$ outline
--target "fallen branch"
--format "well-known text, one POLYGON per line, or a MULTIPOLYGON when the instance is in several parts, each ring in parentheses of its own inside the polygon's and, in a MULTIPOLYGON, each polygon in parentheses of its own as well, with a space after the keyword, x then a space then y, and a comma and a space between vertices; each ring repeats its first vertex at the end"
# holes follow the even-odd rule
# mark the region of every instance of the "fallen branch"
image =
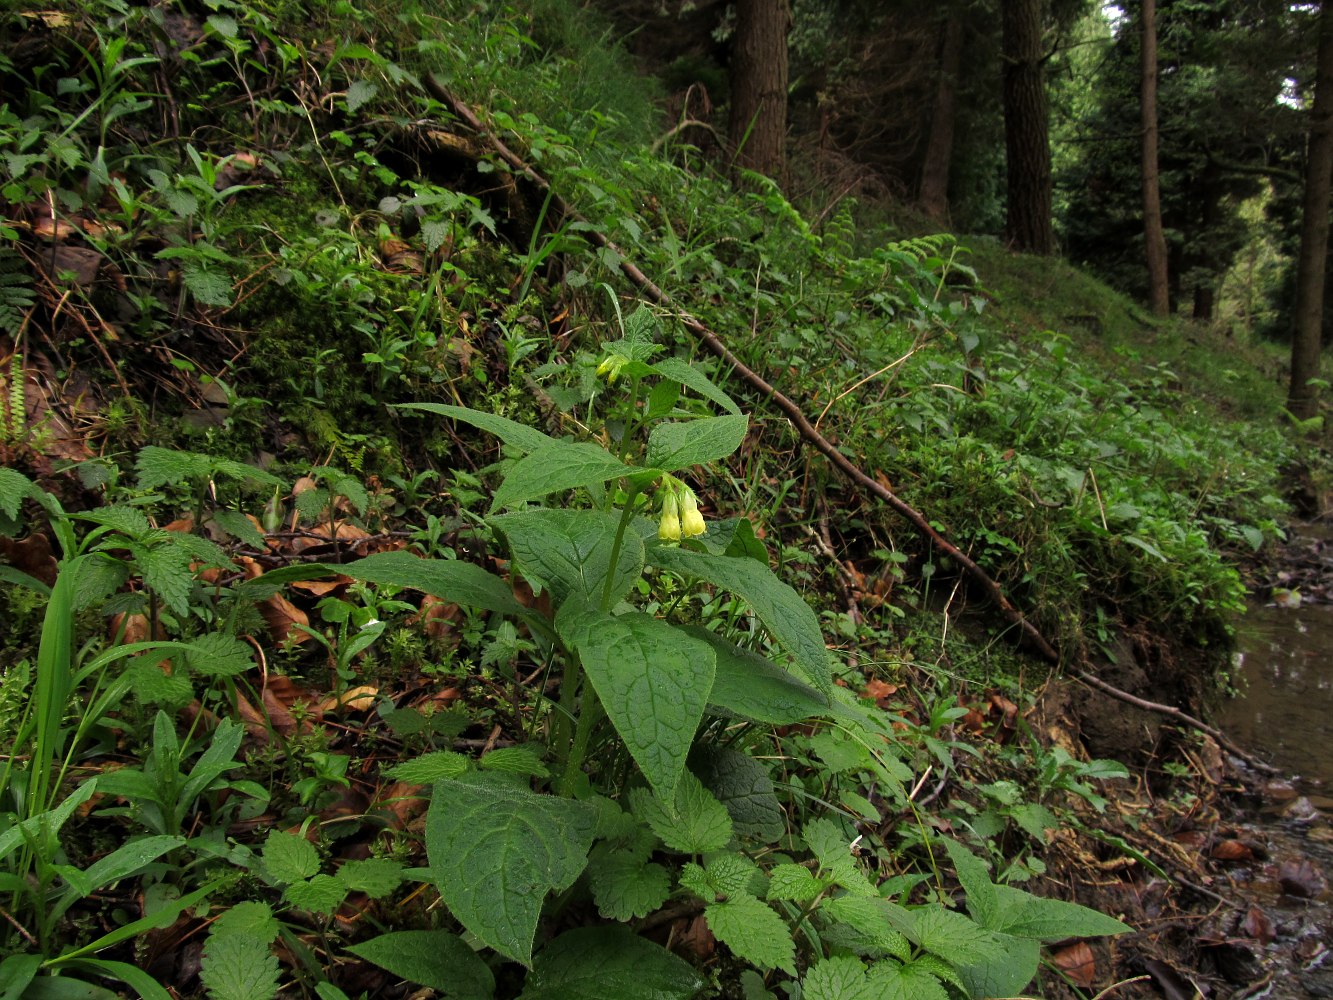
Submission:
MULTIPOLYGON (((809 421, 800 406, 734 355, 711 328, 676 304, 672 298, 632 263, 624 252, 555 193, 548 180, 533 169, 479 120, 472 110, 431 75, 425 83, 435 97, 453 109, 465 123, 487 139, 500 157, 512 168, 550 196, 551 210, 587 226, 586 235, 592 242, 615 253, 622 273, 656 304, 672 309, 681 323, 698 336, 712 353, 730 365, 739 377, 763 395, 787 416, 803 439, 826 457, 832 466, 847 479, 877 497, 915 526, 934 548, 956 561, 976 584, 989 595, 1009 621, 1019 627, 1036 652, 1053 665, 1060 666, 1061 656, 1035 625, 1008 600, 999 584, 969 557, 941 535, 922 514, 850 460, 809 421)), ((1168 716, 1214 738, 1224 748, 1257 769, 1271 774, 1278 771, 1238 748, 1221 731, 1176 708, 1138 698, 1081 669, 1074 675, 1086 684, 1118 700, 1168 716)))
MULTIPOLYGON (((847 479, 876 496, 915 526, 937 550, 953 559, 991 597, 1008 620, 1018 626, 1040 655, 1054 665, 1060 663, 1059 653, 1041 632, 1008 600, 998 583, 969 557, 941 535, 923 515, 850 460, 809 422, 800 406, 737 358, 709 326, 675 304, 671 297, 628 260, 627 254, 593 226, 589 226, 585 235, 596 245, 613 251, 620 261, 620 271, 654 303, 671 308, 685 327, 698 336, 712 353, 731 366, 739 377, 763 395, 787 416, 803 439, 821 453, 847 479)), ((501 158, 512 168, 551 196, 551 209, 585 225, 587 221, 554 192, 549 182, 506 146, 501 139, 488 130, 465 103, 455 97, 433 76, 427 78, 427 87, 437 99, 451 107, 460 118, 480 134, 484 134, 501 158)))
POLYGON ((1226 750, 1256 769, 1271 774, 1280 773, 1278 769, 1260 761, 1252 755, 1240 749, 1220 730, 1172 706, 1144 699, 1116 687, 1086 671, 1080 670, 1073 675, 1079 680, 1089 686, 1118 700, 1139 708, 1167 716, 1213 738, 1226 750))

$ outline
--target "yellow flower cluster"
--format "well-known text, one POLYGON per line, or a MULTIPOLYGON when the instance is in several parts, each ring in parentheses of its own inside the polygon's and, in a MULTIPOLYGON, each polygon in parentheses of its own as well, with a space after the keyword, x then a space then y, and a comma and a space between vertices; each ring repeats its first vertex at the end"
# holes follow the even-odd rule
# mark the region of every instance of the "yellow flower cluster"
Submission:
POLYGON ((682 537, 688 538, 703 534, 706 530, 706 524, 698 508, 697 499, 689 487, 668 476, 665 484, 661 520, 659 526, 659 539, 678 542, 682 537))

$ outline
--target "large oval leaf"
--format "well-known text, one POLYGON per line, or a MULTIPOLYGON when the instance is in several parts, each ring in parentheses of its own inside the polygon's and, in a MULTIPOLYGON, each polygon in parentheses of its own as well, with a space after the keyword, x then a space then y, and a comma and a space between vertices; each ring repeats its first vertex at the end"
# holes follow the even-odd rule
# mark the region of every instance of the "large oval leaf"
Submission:
POLYGON ((421 402, 415 403, 395 404, 394 408, 428 412, 468 423, 498 437, 506 444, 525 452, 531 452, 557 440, 542 432, 528 426, 491 413, 453 405, 421 402))
POLYGON ((375 554, 338 567, 341 572, 358 580, 415 589, 450 602, 513 615, 522 615, 526 609, 515 599, 508 584, 477 566, 462 561, 426 559, 401 551, 375 554))
POLYGON ((624 926, 581 928, 566 932, 554 941, 538 956, 534 970, 529 976, 519 1000, 621 1000, 632 997, 638 1000, 689 1000, 704 986, 704 980, 688 963, 656 944, 636 935, 624 926))
POLYGON ((595 827, 596 812, 591 806, 568 799, 539 795, 480 774, 462 779, 443 780, 434 785, 426 825, 426 844, 432 877, 446 905, 463 926, 485 944, 508 957, 530 966, 536 928, 546 894, 568 889, 585 869, 595 827))
POLYGON ((577 650, 585 670, 609 718, 652 787, 668 800, 673 797, 693 739, 704 712, 715 673, 715 655, 707 644, 658 619, 636 613, 616 617, 571 600, 556 615, 556 630, 567 644, 577 650))
POLYGON ((659 424, 650 432, 646 461, 648 466, 670 472, 698 464, 704 464, 730 455, 741 445, 748 428, 748 417, 741 415, 728 415, 685 422, 659 424))
POLYGON ((795 590, 777 578, 768 567, 751 558, 720 557, 669 546, 650 546, 646 553, 648 562, 688 577, 704 580, 741 596, 751 607, 770 633, 793 657, 796 663, 814 685, 826 694, 832 692, 832 680, 827 653, 817 617, 814 612, 795 590))
POLYGON ((583 595, 589 604, 596 605, 602 601, 609 576, 612 601, 622 596, 642 574, 644 563, 644 546, 641 538, 631 530, 625 533, 614 571, 611 566, 611 555, 620 519, 618 515, 590 510, 539 509, 499 516, 489 521, 508 538, 513 556, 524 574, 539 581, 550 590, 558 605, 572 594, 583 595))
POLYGON ((741 648, 699 626, 686 626, 684 630, 711 645, 716 656, 716 673, 709 701, 713 706, 749 719, 775 725, 786 725, 829 714, 832 709, 825 697, 776 664, 758 654, 741 648))
POLYGON ((551 441, 522 458, 512 466, 494 497, 492 509, 497 511, 513 504, 543 497, 555 492, 600 484, 614 478, 642 471, 635 467, 624 464, 600 447, 590 443, 572 443, 551 441))

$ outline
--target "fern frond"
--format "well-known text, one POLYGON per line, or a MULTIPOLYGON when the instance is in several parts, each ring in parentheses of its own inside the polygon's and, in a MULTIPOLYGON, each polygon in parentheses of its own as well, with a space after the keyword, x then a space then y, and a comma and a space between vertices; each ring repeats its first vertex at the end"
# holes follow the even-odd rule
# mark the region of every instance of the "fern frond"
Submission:
POLYGON ((20 254, 9 248, 0 248, 0 331, 16 338, 22 328, 25 316, 35 303, 32 281, 26 262, 20 254))

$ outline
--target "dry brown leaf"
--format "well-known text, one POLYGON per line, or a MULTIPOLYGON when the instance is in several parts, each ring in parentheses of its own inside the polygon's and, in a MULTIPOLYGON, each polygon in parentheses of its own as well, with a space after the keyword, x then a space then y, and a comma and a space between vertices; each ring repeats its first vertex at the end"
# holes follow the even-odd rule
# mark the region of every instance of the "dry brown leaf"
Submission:
POLYGON ((1249 847, 1240 841, 1232 839, 1227 839, 1217 843, 1211 850, 1211 857, 1217 860, 1232 861, 1249 860, 1253 858, 1253 852, 1249 847))
POLYGON ((1052 954, 1052 959, 1056 966, 1076 985, 1085 989, 1093 986, 1097 978, 1095 956, 1087 943, 1080 941, 1060 949, 1052 954))
POLYGON ((1247 936, 1266 945, 1272 942, 1276 935, 1272 921, 1258 905, 1251 904, 1247 913, 1242 922, 1242 929, 1247 936))
POLYGON ((293 589, 298 589, 316 596, 323 596, 355 581, 350 577, 339 575, 330 579, 297 581, 293 581, 290 585, 293 589))
POLYGON ((429 804, 425 786, 403 782, 397 782, 385 788, 377 797, 373 807, 387 813, 391 820, 390 825, 397 829, 403 829, 425 812, 429 804))
POLYGON ((677 925, 682 927, 681 932, 675 935, 675 939, 682 948, 686 949, 701 959, 709 959, 716 950, 716 939, 708 927, 704 915, 700 914, 688 921, 688 925, 683 919, 677 925))
POLYGON ((366 711, 373 707, 379 692, 377 687, 362 685, 348 690, 339 695, 331 695, 322 700, 317 707, 323 712, 332 712, 341 710, 360 711, 366 711))
POLYGON ((457 636, 453 626, 463 616, 460 607, 456 604, 445 601, 433 595, 425 595, 422 600, 420 613, 409 621, 421 623, 423 632, 431 639, 440 640, 451 637, 461 641, 461 637, 457 636))
POLYGON ((0 535, 0 557, 9 564, 49 586, 54 586, 58 571, 58 565, 52 551, 49 538, 44 533, 36 533, 18 541, 0 535))

